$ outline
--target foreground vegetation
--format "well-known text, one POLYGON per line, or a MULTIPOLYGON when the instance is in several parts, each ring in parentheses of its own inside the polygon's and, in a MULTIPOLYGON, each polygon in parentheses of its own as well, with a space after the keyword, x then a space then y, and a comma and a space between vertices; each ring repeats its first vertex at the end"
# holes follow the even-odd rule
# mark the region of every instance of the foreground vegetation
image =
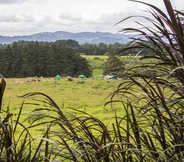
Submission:
MULTIPOLYGON (((156 62, 151 62, 144 64, 138 64, 135 66, 127 66, 121 74, 121 76, 127 79, 121 82, 113 92, 105 106, 110 105, 112 109, 114 104, 121 105, 122 112, 114 112, 115 117, 111 127, 98 118, 81 110, 77 110, 72 106, 72 113, 65 113, 59 104, 56 103, 50 96, 40 92, 30 92, 20 97, 25 101, 21 105, 16 117, 11 114, 10 106, 6 109, 1 109, 1 113, 6 114, 1 123, 0 135, 3 140, 0 144, 0 161, 76 161, 93 162, 136 161, 142 162, 153 161, 161 162, 166 161, 183 161, 184 157, 183 114, 183 103, 184 95, 183 91, 184 77, 183 73, 184 53, 183 13, 173 9, 169 0, 163 0, 167 13, 163 13, 159 8, 146 3, 133 0, 131 1, 142 3, 150 7, 149 11, 153 19, 142 16, 147 21, 151 22, 154 28, 150 28, 138 22, 144 29, 128 28, 122 29, 122 32, 132 32, 139 33, 139 36, 132 38, 132 46, 122 49, 121 54, 126 50, 138 48, 140 50, 135 57, 139 55, 145 48, 150 53, 146 56, 144 55, 141 59, 149 60, 149 58, 159 60, 156 62), (30 111, 27 120, 21 122, 22 113, 28 107, 30 111), (36 131, 36 135, 32 133, 36 131)), ((1 100, 6 82, 2 79, 0 90, 1 100)), ((126 21, 128 17, 120 22, 126 21)))
MULTIPOLYGON (((72 108, 76 110, 84 111, 98 118, 103 121, 107 124, 113 122, 114 110, 113 112, 110 106, 103 109, 105 103, 110 100, 110 95, 116 88, 121 82, 120 80, 103 80, 102 78, 98 79, 88 78, 87 79, 73 78, 73 81, 69 81, 66 77, 60 79, 56 79, 54 78, 42 78, 40 82, 25 82, 28 78, 5 78, 6 84, 6 89, 4 93, 3 102, 3 109, 6 109, 7 106, 11 107, 11 112, 17 114, 18 111, 23 101, 20 97, 17 97, 30 92, 41 92, 45 94, 49 94, 62 110, 64 112, 69 113, 72 108)), ((30 111, 30 107, 35 107, 30 105, 29 104, 29 108, 24 107, 24 112, 25 114, 30 111)), ((120 109, 121 105, 114 107, 114 109, 120 109)))

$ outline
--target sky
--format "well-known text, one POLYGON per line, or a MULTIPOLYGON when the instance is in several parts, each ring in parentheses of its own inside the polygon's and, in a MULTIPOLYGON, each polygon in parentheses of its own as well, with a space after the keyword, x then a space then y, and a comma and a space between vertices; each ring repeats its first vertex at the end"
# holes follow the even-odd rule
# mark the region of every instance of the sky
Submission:
MULTIPOLYGON (((7 36, 29 35, 41 32, 54 32, 58 31, 79 32, 94 32, 98 31, 101 32, 105 32, 118 33, 122 28, 127 27, 131 27, 135 25, 134 20, 114 25, 123 19, 129 16, 136 15, 142 15, 147 13, 144 11, 148 11, 149 7, 136 2, 125 0, 0 0, 0 35, 7 36)), ((184 10, 183 0, 170 0, 172 4, 174 9, 180 10, 184 10)), ((163 0, 140 0, 155 5, 164 11, 164 5, 163 0)))

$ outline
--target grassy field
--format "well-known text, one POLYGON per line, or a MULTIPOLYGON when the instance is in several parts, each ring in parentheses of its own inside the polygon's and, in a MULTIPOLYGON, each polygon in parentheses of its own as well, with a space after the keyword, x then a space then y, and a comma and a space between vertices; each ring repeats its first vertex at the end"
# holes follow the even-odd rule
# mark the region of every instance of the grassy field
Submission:
MULTIPOLYGON (((121 105, 114 104, 113 107, 108 106, 104 110, 104 104, 109 101, 110 101, 111 93, 114 92, 121 81, 117 80, 98 80, 90 78, 85 80, 83 80, 76 78, 71 82, 64 78, 56 81, 54 77, 52 78, 42 78, 40 82, 31 82, 25 83, 26 78, 9 78, 5 79, 7 84, 3 100, 3 108, 9 107, 13 113, 17 113, 24 99, 17 97, 30 92, 40 92, 44 93, 48 95, 62 108, 65 113, 70 113, 70 108, 79 110, 84 111, 100 119, 109 123, 113 121, 112 116, 114 116, 114 111, 112 111, 112 108, 117 111, 123 112, 121 105)), ((93 70, 93 76, 101 75, 103 72, 102 68, 104 63, 108 57, 106 56, 82 55, 87 59, 93 70)), ((121 58, 125 64, 126 67, 133 57, 129 56, 123 56, 121 58)), ((25 105, 23 113, 28 114, 30 111, 30 105, 25 105)), ((137 60, 134 61, 137 63, 137 60)))
MULTIPOLYGON (((30 92, 41 92, 46 94, 52 98, 66 113, 70 112, 70 108, 79 110, 84 111, 104 121, 107 121, 107 123, 112 122, 112 116, 114 116, 114 111, 112 111, 112 108, 117 111, 123 112, 122 109, 122 105, 113 104, 114 107, 108 106, 104 110, 104 104, 109 101, 110 101, 111 93, 115 91, 117 87, 121 82, 120 80, 104 80, 100 79, 98 80, 91 78, 84 80, 76 78, 72 81, 68 81, 67 78, 63 78, 56 81, 54 77, 52 78, 42 78, 40 82, 31 82, 25 83, 26 78, 9 78, 5 79, 7 84, 3 100, 3 108, 9 107, 12 112, 15 113, 18 111, 24 99, 17 97, 30 92)), ((93 76, 101 75, 103 72, 102 68, 104 63, 108 57, 106 56, 82 55, 87 59, 93 70, 93 76)), ((123 56, 124 57, 120 57, 125 64, 126 67, 133 58, 132 56, 123 56)), ((31 110, 29 106, 26 105, 24 109, 23 113, 27 114, 31 110)), ((138 57, 134 61, 135 64, 139 62, 138 57)), ((120 96, 116 96, 117 98, 120 96)))
MULTIPOLYGON (((93 76, 97 76, 101 74, 103 74, 103 66, 106 61, 107 61, 108 57, 109 56, 103 55, 82 55, 82 57, 86 58, 86 59, 91 66, 93 71, 93 76)), ((121 56, 120 58, 126 69, 127 65, 128 67, 130 62, 131 62, 131 66, 133 66, 138 63, 141 63, 140 58, 139 60, 140 56, 138 56, 135 58, 132 56, 121 56)), ((145 60, 144 63, 146 63, 145 60)))
MULTIPOLYGON (((104 104, 110 100, 110 95, 116 88, 121 81, 117 80, 102 80, 88 79, 84 80, 76 78, 72 81, 68 81, 67 78, 64 78, 56 80, 55 78, 42 78, 41 82, 31 82, 25 83, 26 78, 16 79, 17 78, 5 79, 7 84, 3 100, 3 108, 9 107, 11 112, 15 114, 17 113, 24 99, 17 97, 27 93, 32 92, 40 92, 44 93, 48 95, 60 106, 64 113, 72 113, 71 108, 79 110, 84 111, 100 119, 108 124, 113 121, 114 114, 114 110, 121 112, 123 111, 120 105, 113 105, 113 107, 107 106, 104 110, 104 104)), ((25 117, 30 113, 32 105, 24 105, 23 114, 25 114, 25 117)), ((31 102, 26 100, 25 102, 31 102)))
POLYGON ((93 72, 92 76, 93 74, 93 76, 97 76, 101 74, 103 74, 103 66, 106 61, 107 61, 108 57, 109 56, 101 55, 96 55, 98 56, 94 55, 82 55, 82 57, 86 58, 86 59, 92 68, 93 72))

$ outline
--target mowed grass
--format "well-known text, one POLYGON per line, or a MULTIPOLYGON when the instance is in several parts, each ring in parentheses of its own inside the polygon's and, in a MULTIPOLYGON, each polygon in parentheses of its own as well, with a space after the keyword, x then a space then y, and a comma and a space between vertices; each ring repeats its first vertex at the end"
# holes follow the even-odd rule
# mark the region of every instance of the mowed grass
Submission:
MULTIPOLYGON (((107 124, 114 122, 114 110, 123 116, 123 109, 121 104, 107 105, 104 110, 104 104, 109 101, 112 93, 114 92, 121 81, 119 80, 97 80, 90 78, 86 79, 82 79, 76 78, 72 81, 68 81, 67 78, 58 79, 52 78, 42 78, 40 82, 31 82, 25 83, 26 78, 17 79, 14 78, 10 79, 5 79, 7 84, 6 87, 3 99, 3 108, 9 107, 10 111, 15 114, 17 113, 24 99, 17 97, 32 92, 41 92, 46 94, 52 98, 61 108, 61 109, 67 116, 67 113, 73 113, 76 115, 82 115, 75 111, 70 110, 73 109, 83 111, 101 120, 107 124)), ((29 116, 30 113, 36 106, 24 104, 23 110, 23 114, 24 118, 29 116)), ((25 103, 29 103, 29 100, 25 100, 25 103)), ((117 98, 120 96, 116 96, 117 98)))

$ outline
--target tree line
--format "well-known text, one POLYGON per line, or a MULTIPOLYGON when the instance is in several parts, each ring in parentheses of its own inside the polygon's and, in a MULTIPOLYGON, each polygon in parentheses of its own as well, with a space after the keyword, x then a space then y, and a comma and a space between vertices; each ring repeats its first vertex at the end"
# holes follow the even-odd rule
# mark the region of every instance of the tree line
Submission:
MULTIPOLYGON (((97 44, 80 44, 74 40, 58 40, 54 42, 48 42, 26 41, 20 41, 9 44, 0 45, 0 73, 5 77, 19 77, 38 76, 51 77, 58 74, 62 75, 66 75, 75 76, 82 74, 89 77, 92 75, 92 70, 90 66, 85 58, 81 57, 81 54, 92 55, 108 55, 108 53, 112 48, 117 53, 124 48, 129 48, 129 44, 125 45, 117 43, 108 45, 103 43, 97 44)), ((131 55, 137 52, 138 49, 131 49, 126 53, 122 53, 125 55, 131 55)))
POLYGON ((42 77, 40 76, 48 77, 52 77, 58 74, 61 75, 65 75, 76 76, 82 74, 88 76, 92 76, 92 71, 85 58, 81 57, 73 48, 66 46, 57 46, 57 42, 53 43, 41 42, 43 43, 35 42, 15 42, 9 45, 5 45, 0 48, 0 73, 5 77, 22 77, 35 76, 42 77))
MULTIPOLYGON (((133 49, 129 47, 134 45, 136 44, 131 44, 131 42, 126 44, 121 44, 117 42, 113 44, 104 44, 106 43, 92 44, 87 43, 83 44, 79 44, 77 41, 73 40, 70 40, 70 39, 68 40, 58 40, 54 42, 56 45, 61 46, 66 46, 71 47, 77 52, 81 54, 90 55, 107 55, 110 50, 113 49, 114 49, 116 53, 121 53, 121 50, 125 48, 130 48, 126 50, 127 51, 121 54, 126 55, 134 55, 134 54, 139 52, 140 50, 140 48, 138 47, 133 49)), ((144 55, 149 53, 150 52, 145 49, 142 54, 144 54, 144 55)), ((138 46, 140 46, 139 44, 138 46)))
MULTIPOLYGON (((57 46, 64 47, 68 47, 72 48, 78 53, 88 55, 105 55, 111 48, 116 49, 116 52, 120 51, 120 50, 126 46, 126 45, 121 44, 117 42, 118 43, 110 44, 101 43, 97 44, 91 44, 87 43, 83 44, 79 44, 76 40, 67 39, 69 40, 58 40, 54 42, 37 42, 41 45, 48 44, 55 44, 57 46)), ((19 42, 15 42, 20 45, 24 45, 32 43, 34 43, 34 41, 17 41, 19 42)), ((6 44, 4 45, 1 44, 0 47, 7 46, 6 44)))
MULTIPOLYGON (((69 40, 58 40, 54 42, 36 42, 40 45, 44 45, 43 46, 47 44, 55 44, 56 46, 65 47, 73 48, 77 53, 88 55, 106 55, 110 50, 111 49, 115 49, 116 53, 120 52, 123 49, 131 46, 131 43, 123 44, 121 44, 117 42, 113 44, 104 44, 106 43, 92 44, 87 43, 83 44, 79 44, 76 40, 67 39, 69 40)), ((130 49, 126 51, 127 52, 122 54, 124 55, 131 55, 139 51, 139 49, 130 49)), ((19 45, 26 45, 34 43, 36 41, 17 41, 19 42, 15 42, 19 45)), ((3 48, 9 45, 5 44, 0 44, 0 48, 3 48)))

